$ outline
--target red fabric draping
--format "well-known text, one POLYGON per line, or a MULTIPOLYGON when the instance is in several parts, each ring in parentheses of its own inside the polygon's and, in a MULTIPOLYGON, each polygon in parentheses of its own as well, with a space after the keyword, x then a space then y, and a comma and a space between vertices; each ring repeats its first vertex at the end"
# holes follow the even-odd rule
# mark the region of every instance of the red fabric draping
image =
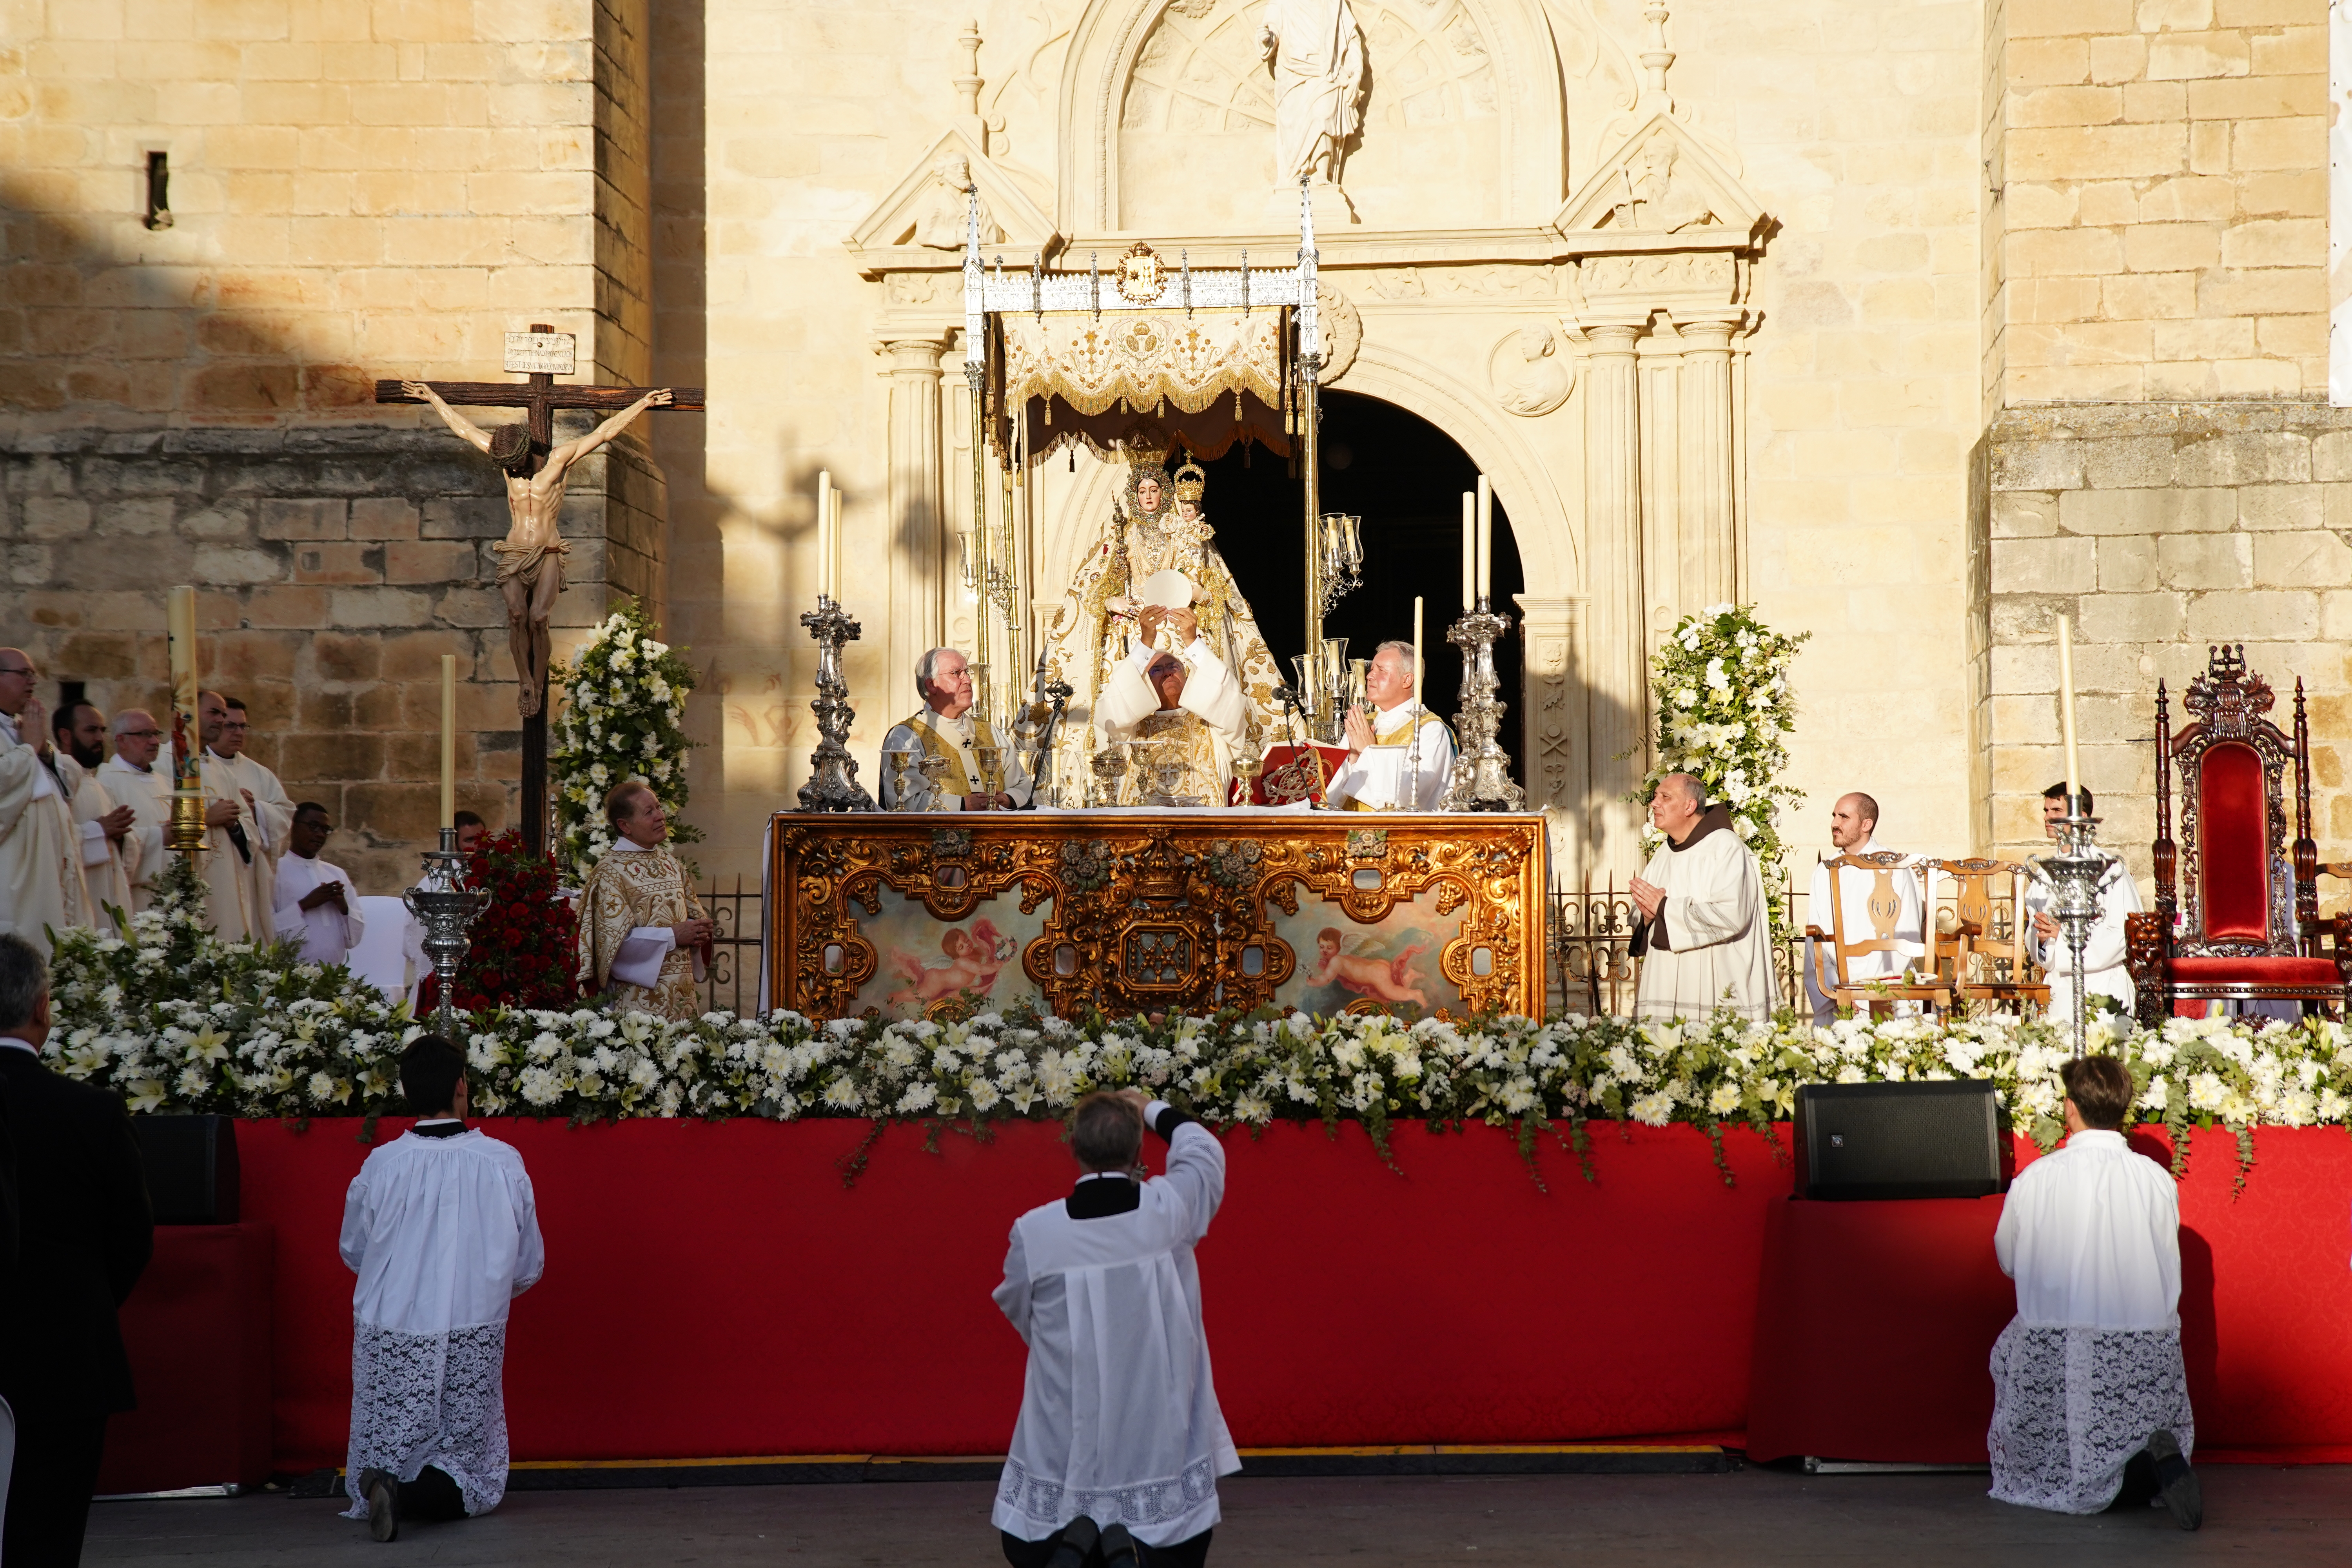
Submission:
POLYGON ((138 1407, 110 1419, 98 1490, 109 1494, 266 1481, 272 1470, 272 1230, 267 1224, 158 1226, 153 1256, 120 1317, 131 1363, 138 1407))
MULTIPOLYGON (((1759 1136, 1727 1132, 1728 1187, 1692 1129, 1595 1128, 1591 1185, 1564 1150, 1546 1142, 1539 1190, 1504 1131, 1396 1129, 1392 1173, 1352 1125, 1229 1131, 1230 1195, 1199 1258, 1218 1386, 1235 1439, 1244 1447, 1521 1442, 1705 1433, 1737 1443, 1745 1426, 1768 1207, 1787 1198, 1790 1175, 1759 1136)), ((1017 1410, 1023 1348, 990 1302, 1012 1219, 1066 1190, 1072 1167, 1055 1125, 1007 1124, 986 1144, 950 1132, 927 1154, 918 1128, 887 1129, 854 1188, 837 1168, 867 1133, 865 1122, 638 1121, 593 1127, 495 1120, 530 1167, 549 1247, 547 1279, 516 1303, 506 1373, 518 1458, 651 1458, 827 1453, 1000 1454, 1017 1410)), ((2203 1443, 2284 1449, 2352 1442, 2352 1279, 2347 1269, 2352 1138, 2319 1130, 2263 1131, 2248 1190, 2232 1202, 2233 1147, 2226 1134, 2200 1134, 2183 1202, 2189 1320, 2204 1337, 2190 1361, 2203 1443)), ((278 1227, 276 1405, 278 1468, 339 1462, 348 1419, 351 1278, 333 1251, 344 1187, 365 1154, 353 1121, 321 1121, 300 1131, 269 1121, 240 1127, 247 1215, 278 1227)), ((1953 1332, 1938 1310, 1907 1325, 1923 1339, 1953 1332)))
POLYGON ((2239 984, 2339 987, 2342 982, 2333 959, 2325 957, 2288 956, 2231 956, 2203 957, 2183 956, 2171 959, 2169 973, 2174 982, 2189 984, 2239 984))
POLYGON ((2267 804, 2262 759, 2250 744, 2231 741, 2209 747, 2199 763, 2198 858, 2202 898, 2200 912, 2205 940, 2268 941, 2268 879, 2270 872, 2267 804))

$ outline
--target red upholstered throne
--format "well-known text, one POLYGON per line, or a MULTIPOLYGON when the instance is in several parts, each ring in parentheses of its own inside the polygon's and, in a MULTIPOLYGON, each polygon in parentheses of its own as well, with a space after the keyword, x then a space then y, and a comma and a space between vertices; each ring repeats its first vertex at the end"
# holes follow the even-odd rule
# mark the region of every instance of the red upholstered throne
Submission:
POLYGON ((2264 716, 2275 702, 2268 682, 2246 671, 2242 644, 2210 648, 2208 672, 2191 683, 2183 705, 2196 718, 2174 736, 2162 683, 2157 695, 2157 838, 2153 847, 2157 910, 2127 917, 2127 955, 2142 1023, 2153 1027, 2173 1013, 2176 1001, 2232 999, 2296 1000, 2341 1011, 2352 988, 2352 918, 2318 919, 2316 893, 2317 853, 2310 830, 2309 741, 2302 682, 2297 680, 2292 739, 2264 716), (2295 836, 2289 841, 2282 795, 2284 771, 2292 762, 2295 785, 2295 836), (2170 777, 2177 767, 2181 787, 2181 840, 2172 838, 2170 777))

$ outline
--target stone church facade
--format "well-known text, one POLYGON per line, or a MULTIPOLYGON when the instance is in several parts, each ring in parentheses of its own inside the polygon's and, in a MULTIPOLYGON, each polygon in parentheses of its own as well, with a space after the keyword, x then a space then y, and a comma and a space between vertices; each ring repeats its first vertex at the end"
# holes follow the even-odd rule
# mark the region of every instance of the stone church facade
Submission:
MULTIPOLYGON (((373 892, 407 879, 432 812, 439 653, 469 675, 465 798, 509 820, 520 752, 489 546, 506 522, 488 469, 431 423, 369 401, 377 377, 499 380, 500 334, 542 321, 578 335, 583 377, 707 387, 710 414, 655 416, 586 467, 565 503, 574 570, 559 622, 584 627, 622 591, 648 600, 699 667, 694 807, 705 870, 753 870, 761 822, 807 775, 817 473, 843 489, 861 752, 912 702, 914 658, 971 631, 956 535, 971 524, 960 249, 967 175, 982 193, 991 258, 1113 257, 1138 237, 1202 266, 1288 264, 1297 229, 1273 184, 1273 92, 1257 42, 1262 0, 997 0, 954 5, 722 0, 85 0, 0 19, 0 633, 109 708, 162 698, 163 589, 194 581, 224 684, 255 706, 258 752, 360 839, 348 863, 373 892)), ((1816 847, 1837 793, 1877 795, 1888 843, 1948 853, 2022 847, 2056 772, 2054 617, 2075 616, 2087 779, 2145 875, 2154 686, 2201 669, 2207 642, 2244 640, 2255 669, 2313 693, 2323 858, 2352 841, 2339 760, 2352 616, 2352 425, 2327 405, 2327 6, 2320 0, 1349 0, 1370 85, 1318 242, 1342 358, 1331 385, 1401 405, 1442 429, 1492 476, 1523 563, 1526 690, 1507 694, 1531 795, 1553 811, 1562 880, 1630 871, 1648 650, 1682 613, 1735 596, 1802 633, 1793 780, 1812 795, 1790 839, 1816 847)), ((1050 601, 1108 513, 1110 476, 1086 459, 1037 475, 1037 587, 1050 601)))

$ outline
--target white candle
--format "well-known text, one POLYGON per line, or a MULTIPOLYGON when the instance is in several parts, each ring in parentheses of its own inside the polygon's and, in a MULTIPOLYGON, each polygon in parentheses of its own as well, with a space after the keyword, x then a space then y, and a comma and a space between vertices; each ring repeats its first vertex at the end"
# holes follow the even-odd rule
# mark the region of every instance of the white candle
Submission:
POLYGON ((1475 497, 1473 491, 1464 491, 1462 497, 1462 594, 1464 614, 1468 614, 1475 609, 1475 497))
POLYGON ((2077 745, 2071 643, 2071 624, 2069 616, 2060 616, 2058 622, 2058 649, 2061 697, 2061 718, 2064 752, 2066 786, 2070 814, 2075 809, 2074 798, 2082 785, 2077 745))
POLYGON ((441 678, 440 826, 454 826, 456 778, 456 657, 446 654, 441 657, 441 678))
POLYGON ((843 502, 841 491, 836 488, 831 493, 832 519, 830 533, 830 552, 826 566, 827 592, 837 602, 841 601, 843 587, 844 526, 842 512, 843 502))
POLYGON ((190 756, 176 756, 176 767, 184 777, 174 777, 174 788, 194 788, 194 753, 197 744, 199 675, 195 642, 195 589, 184 584, 171 589, 167 596, 168 652, 172 681, 172 706, 189 741, 190 756))
POLYGON ((1491 489, 1488 477, 1482 473, 1477 478, 1476 587, 1479 602, 1486 602, 1491 599, 1491 489))
POLYGON ((820 595, 828 592, 834 517, 829 470, 821 470, 818 479, 816 510, 818 527, 815 577, 820 595))
POLYGON ((1412 697, 1417 715, 1422 697, 1423 643, 1423 597, 1416 595, 1413 603, 1413 627, 1412 639, 1413 652, 1412 697))

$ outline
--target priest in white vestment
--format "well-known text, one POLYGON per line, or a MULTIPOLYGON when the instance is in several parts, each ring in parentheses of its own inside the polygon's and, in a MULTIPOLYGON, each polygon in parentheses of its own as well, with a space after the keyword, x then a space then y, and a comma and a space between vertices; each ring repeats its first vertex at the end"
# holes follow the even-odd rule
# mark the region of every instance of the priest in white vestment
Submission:
POLYGON ((1356 811, 1437 810, 1451 777, 1456 754, 1454 738, 1443 721, 1422 706, 1414 697, 1414 650, 1410 643, 1390 641, 1380 644, 1365 675, 1365 696, 1375 710, 1369 718, 1351 705, 1344 720, 1349 758, 1329 782, 1326 797, 1333 807, 1356 811))
MULTIPOLYGON (((2136 990, 2127 965, 2126 917, 2144 910, 2134 879, 2119 857, 2111 860, 2100 887, 2100 911, 2088 933, 2084 955, 2084 989, 2089 994, 2115 998, 2127 1018, 2135 1012, 2136 990)), ((2024 891, 2026 950, 2032 962, 2041 966, 2051 994, 2048 1016, 2071 1027, 2075 1014, 2071 949, 2061 927, 2050 911, 2051 889, 2040 881, 2030 881, 2024 891)), ((2057 824, 2066 816, 2065 786, 2062 782, 2044 791, 2043 810, 2046 836, 2054 840, 2059 836, 2057 824)), ((2095 809, 2090 791, 2079 791, 2086 814, 2095 809)))
POLYGON ((1998 1262, 2015 1281, 2017 1313, 1996 1342, 1990 1362, 1996 1401, 1988 1439, 1995 1500, 2078 1515, 2162 1500, 2183 1530, 2202 1521, 2199 1481, 2188 1464, 2195 1436, 2179 1335, 2180 1272, 2177 1182, 2165 1167, 2131 1149, 2120 1129, 2134 1092, 2131 1073, 2117 1058, 2094 1054, 2064 1063, 2066 1143, 2024 1167, 2009 1188, 1994 1238, 1998 1262))
POLYGON ((100 774, 105 758, 106 718, 95 705, 81 701, 58 717, 51 728, 56 747, 63 753, 56 759, 58 775, 67 787, 77 828, 86 886, 90 898, 90 923, 101 931, 113 930, 109 906, 126 918, 133 911, 129 860, 138 851, 131 837, 135 817, 133 808, 115 801, 100 774))
POLYGON ((274 941, 273 888, 257 882, 253 867, 261 853, 255 817, 245 802, 240 780, 233 763, 216 752, 231 712, 219 693, 206 690, 198 696, 198 769, 206 829, 205 850, 196 857, 196 868, 206 887, 205 923, 225 942, 252 942, 267 944, 274 941))
MULTIPOLYGON (((1842 910, 1844 937, 1849 943, 1874 939, 1876 927, 1869 907, 1879 885, 1876 873, 1848 867, 1832 875, 1830 860, 1882 852, 1874 837, 1880 809, 1873 796, 1856 792, 1841 796, 1832 810, 1831 840, 1835 852, 1814 868, 1809 893, 1808 923, 1835 936, 1834 916, 1842 910), (1839 910, 1831 906, 1834 884, 1839 910)), ((1832 941, 1807 942, 1801 984, 1811 1005, 1813 1023, 1823 1026, 1835 1021, 1836 1005, 1821 986, 1824 974, 1832 987, 1839 983, 1839 964, 1832 941)), ((1923 945, 1923 891, 1917 872, 1900 868, 1887 875, 1900 905, 1892 934, 1898 940, 1923 945)), ((1913 963, 1924 968, 1924 946, 1909 954, 1884 951, 1852 955, 1845 964, 1846 984, 1897 976, 1913 963)))
POLYGON ((1144 805, 1169 782, 1165 795, 1214 807, 1226 805, 1235 753, 1245 743, 1250 706, 1232 671, 1201 635, 1195 611, 1146 605, 1139 609, 1139 635, 1136 647, 1115 666, 1097 702, 1096 720, 1102 746, 1124 748, 1126 762, 1115 804, 1144 805), (1171 635, 1173 650, 1157 649, 1154 645, 1163 626, 1171 635))
POLYGON ((885 734, 879 800, 883 810, 953 811, 1025 808, 1032 803, 1033 783, 1013 746, 974 711, 975 689, 967 658, 956 649, 942 647, 929 649, 916 664, 916 684, 926 706, 885 734), (895 751, 910 756, 903 800, 894 782, 888 758, 895 751), (992 749, 1000 787, 992 795, 982 787, 987 780, 981 752, 992 749), (937 759, 929 774, 919 764, 924 757, 937 759))
POLYGON ((1214 1393, 1194 1251, 1223 1200, 1226 1167, 1219 1142, 1189 1115, 1132 1089, 1087 1095, 1072 1116, 1071 1147, 1085 1170, 1069 1196, 1031 1210, 1015 1222, 995 1301, 1029 1347, 1023 1401, 992 1515, 1013 1568, 1044 1568, 1059 1546, 1113 1562, 1130 1538, 1151 1551, 1150 1562, 1199 1564, 1220 1514, 1215 1479, 1241 1468, 1214 1393), (1167 1142, 1166 1174, 1141 1178, 1144 1126, 1167 1142))
POLYGON ((1651 805, 1651 821, 1667 838, 1630 889, 1640 917, 1633 945, 1641 963, 1634 1013, 1642 1018, 1703 1020, 1724 1009, 1754 1020, 1769 1016, 1775 999, 1768 905, 1755 857, 1736 832, 1727 805, 1705 806, 1703 784, 1688 773, 1671 773, 1659 782, 1651 805))
POLYGON ((278 860, 275 875, 274 922, 277 939, 296 942, 301 961, 327 965, 347 963, 350 952, 360 944, 365 927, 359 899, 348 872, 319 857, 332 831, 331 818, 321 805, 306 801, 297 806, 289 829, 288 853, 278 860))
POLYGON ((344 1517, 367 1520, 377 1541, 394 1539, 403 1519, 441 1521, 485 1513, 501 1501, 509 1463, 501 1373, 509 1302, 541 1279, 545 1260, 530 1183, 516 1149, 464 1125, 468 1105, 464 1057, 444 1037, 426 1035, 411 1043, 401 1057, 401 1084, 416 1125, 372 1152, 348 1190, 340 1243, 341 1259, 355 1272, 352 1420, 344 1485, 353 1505, 344 1517))
POLYGON ((51 952, 50 934, 89 924, 91 909, 68 784, 61 776, 45 708, 32 694, 39 678, 37 666, 23 650, 0 647, 0 932, 18 935, 47 958, 51 952))
POLYGON ((256 852, 248 868, 248 906, 258 940, 266 940, 272 925, 277 862, 286 851, 295 806, 277 774, 248 753, 249 728, 247 710, 237 699, 224 699, 227 712, 207 765, 215 758, 226 760, 234 778, 236 796, 249 815, 256 852))
POLYGON ((170 757, 163 744, 163 731, 147 710, 133 709, 117 712, 110 725, 115 752, 97 771, 110 798, 133 811, 133 824, 121 848, 131 889, 132 914, 145 910, 153 900, 152 885, 166 868, 166 835, 169 828, 173 784, 170 757))

